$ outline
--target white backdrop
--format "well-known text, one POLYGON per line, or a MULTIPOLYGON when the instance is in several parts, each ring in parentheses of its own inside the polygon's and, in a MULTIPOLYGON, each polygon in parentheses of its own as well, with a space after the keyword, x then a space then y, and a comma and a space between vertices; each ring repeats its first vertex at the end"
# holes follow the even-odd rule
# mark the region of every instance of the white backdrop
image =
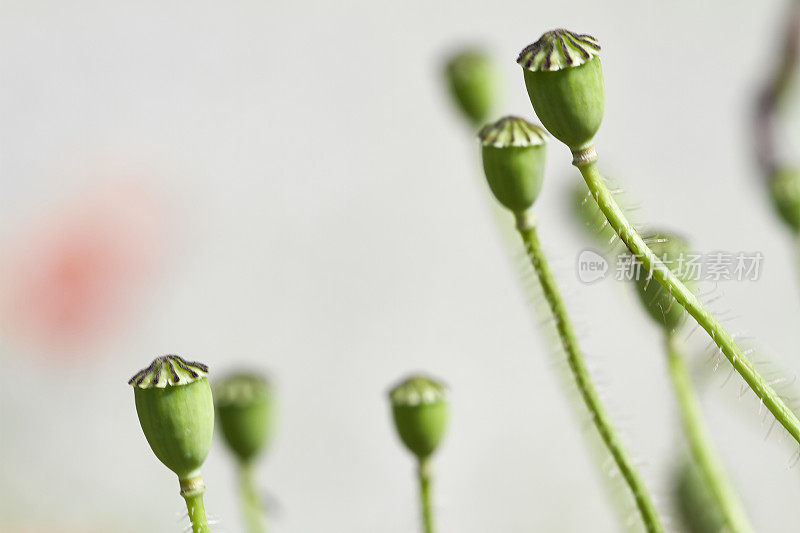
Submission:
MULTIPOLYGON (((100 160, 148 168, 171 213, 167 264, 130 324, 89 358, 50 359, 9 339, 0 340, 0 450, 0 529, 15 531, 180 531, 178 484, 148 450, 137 421, 127 378, 157 355, 171 351, 209 364, 214 372, 249 363, 269 369, 279 385, 281 420, 277 442, 259 471, 262 483, 279 502, 274 532, 408 532, 417 528, 413 462, 395 441, 384 392, 404 373, 421 368, 443 378, 452 387, 452 427, 436 463, 436 498, 442 532, 619 531, 618 522, 585 438, 592 430, 561 388, 560 371, 519 287, 519 250, 508 253, 478 170, 477 145, 441 90, 441 55, 462 42, 482 43, 498 58, 508 113, 532 116, 515 55, 548 28, 563 26, 600 38, 607 90, 606 117, 596 142, 606 171, 623 181, 642 204, 641 220, 687 232, 698 250, 760 250, 765 257, 763 278, 755 283, 727 283, 718 308, 733 308, 732 330, 748 334, 791 375, 800 370, 797 348, 800 293, 789 239, 770 212, 752 164, 748 125, 752 95, 775 49, 784 2, 679 2, 586 1, 494 3, 468 0, 457 2, 204 2, 3 2, 0 12, 0 215, 5 235, 20 231, 23 217, 75 190, 83 169, 100 160)), ((564 189, 575 177, 567 150, 551 142, 547 179, 538 207, 543 242, 557 268, 584 345, 620 426, 666 513, 669 477, 680 439, 657 332, 640 313, 632 291, 611 280, 585 287, 575 277, 574 260, 588 242, 565 210, 564 189)), ((703 399, 716 442, 729 465, 757 531, 785 531, 799 519, 800 471, 785 469, 794 450, 758 424, 751 394, 736 403, 739 381, 719 388, 728 372, 724 362, 703 399)), ((240 532, 231 464, 217 442, 205 467, 208 511, 221 520, 215 531, 240 532)), ((698 364, 711 368, 700 332, 693 339, 698 364)))

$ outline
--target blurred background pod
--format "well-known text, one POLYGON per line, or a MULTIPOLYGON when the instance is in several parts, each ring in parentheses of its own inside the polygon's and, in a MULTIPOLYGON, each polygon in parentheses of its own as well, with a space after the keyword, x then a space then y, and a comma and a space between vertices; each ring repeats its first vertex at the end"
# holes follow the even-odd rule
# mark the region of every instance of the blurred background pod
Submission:
POLYGON ((800 168, 788 166, 784 166, 775 169, 768 182, 770 198, 774 209, 780 218, 796 236, 800 231, 800 168))
POLYGON ((710 533, 726 531, 726 526, 724 518, 696 464, 691 459, 687 458, 675 468, 671 482, 670 494, 675 512, 684 531, 688 533, 710 533))
POLYGON ((224 441, 237 460, 242 463, 249 463, 264 453, 274 438, 276 413, 274 388, 266 377, 256 372, 242 371, 225 377, 214 384, 213 391, 219 429, 224 441))
POLYGON ((449 404, 447 387, 432 378, 417 375, 405 379, 391 390, 389 395, 395 427, 400 438, 408 450, 421 460, 428 458, 435 452, 443 438, 449 422, 449 404))
POLYGON ((267 529, 267 514, 264 499, 259 489, 255 467, 256 460, 265 453, 274 437, 276 411, 274 389, 270 381, 260 373, 253 371, 240 371, 227 376, 214 384, 214 397, 220 431, 227 448, 236 459, 238 470, 240 506, 246 530, 250 533, 264 533, 267 529))
POLYGON ((594 37, 584 34, 577 34, 564 29, 557 29, 545 33, 535 42, 525 48, 520 53, 517 62, 523 68, 524 78, 530 100, 539 119, 548 132, 565 144, 574 152, 590 145, 602 121, 604 110, 604 80, 599 56, 600 46, 594 37))
POLYGON ((451 98, 459 112, 475 127, 484 124, 496 107, 499 94, 497 72, 488 54, 477 48, 463 48, 450 56, 446 61, 444 68, 444 77, 451 98))
MULTIPOLYGON (((686 317, 683 307, 674 302, 674 298, 641 264, 633 260, 630 268, 634 269, 633 275, 636 283, 637 292, 641 302, 652 319, 666 330, 670 331, 678 327, 686 317)), ((694 285, 687 263, 690 258, 690 251, 688 243, 683 239, 673 234, 665 232, 654 232, 643 236, 648 245, 653 252, 690 290, 694 290, 694 285)))

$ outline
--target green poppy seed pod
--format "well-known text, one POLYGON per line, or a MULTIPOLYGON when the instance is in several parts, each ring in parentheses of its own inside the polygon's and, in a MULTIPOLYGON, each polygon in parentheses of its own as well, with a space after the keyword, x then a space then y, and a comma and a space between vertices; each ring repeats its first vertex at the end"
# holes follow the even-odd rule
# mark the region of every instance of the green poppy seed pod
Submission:
POLYGON ((166 355, 155 359, 150 365, 133 376, 128 383, 133 386, 137 413, 142 429, 151 448, 160 461, 176 474, 182 481, 199 479, 199 470, 209 452, 212 440, 214 421, 214 408, 211 390, 207 379, 208 367, 202 363, 188 362, 176 355, 166 355))
MULTIPOLYGON (((674 297, 640 264, 640 269, 636 278, 637 292, 650 317, 666 330, 670 331, 679 326, 684 318, 684 310, 682 306, 675 302, 674 297)), ((690 250, 686 241, 674 235, 664 232, 656 232, 643 236, 652 252, 690 289, 695 285, 687 276, 689 269, 687 264, 690 250)))
POLYGON ((543 34, 537 41, 522 50, 516 62, 523 67, 524 77, 528 94, 534 109, 543 126, 556 138, 567 145, 575 153, 592 146, 593 139, 601 124, 604 111, 604 84, 601 64, 599 56, 600 46, 593 36, 578 34, 562 29, 557 29, 543 34))
POLYGON ((430 456, 436 450, 444 435, 448 423, 449 411, 448 392, 445 386, 429 378, 421 376, 412 376, 403 381, 391 390, 389 394, 395 426, 402 441, 409 450, 421 460, 430 456))
POLYGON ((520 118, 511 116, 507 116, 494 123, 486 125, 479 133, 479 139, 481 143, 484 172, 491 191, 499 202, 518 216, 529 210, 539 195, 543 183, 545 159, 545 130, 520 118))
POLYGON ((468 49, 461 51, 450 57, 445 66, 444 72, 447 85, 453 99, 459 109, 473 124, 480 125, 486 121, 495 105, 496 93, 494 68, 488 56, 477 50, 468 49))
POLYGON ((769 181, 769 191, 773 206, 782 220, 786 223, 791 230, 796 233, 800 233, 800 169, 792 167, 782 167, 775 170, 769 181))
POLYGON ((224 440, 237 459, 243 463, 249 462, 265 451, 273 438, 275 417, 274 408, 274 393, 272 385, 266 378, 258 374, 241 372, 227 377, 214 384, 214 397, 219 425, 224 440))

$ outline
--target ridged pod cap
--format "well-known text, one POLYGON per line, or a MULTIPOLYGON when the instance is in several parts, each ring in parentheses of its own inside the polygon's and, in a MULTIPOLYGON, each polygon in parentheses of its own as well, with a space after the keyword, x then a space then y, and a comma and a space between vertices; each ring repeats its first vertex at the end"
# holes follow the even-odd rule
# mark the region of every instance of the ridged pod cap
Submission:
POLYGON ((506 116, 496 122, 489 124, 480 130, 479 137, 482 148, 483 167, 490 189, 499 202, 514 213, 519 214, 523 213, 533 205, 541 190, 544 176, 546 132, 541 128, 519 117, 506 116))
POLYGON ((187 361, 176 355, 166 355, 155 359, 148 367, 135 374, 128 382, 134 389, 136 410, 142 429, 151 448, 159 460, 183 480, 197 476, 211 446, 214 423, 214 410, 212 394, 207 378, 208 367, 201 363, 187 361))
POLYGON ((237 459, 243 463, 249 462, 265 451, 274 437, 275 408, 274 388, 265 377, 253 372, 241 372, 229 376, 215 383, 213 390, 218 422, 224 440, 237 459))
MULTIPOLYGON (((685 318, 683 307, 676 302, 671 294, 654 278, 648 279, 649 273, 642 264, 636 280, 637 290, 641 301, 651 318, 667 331, 671 331, 680 325, 685 318)), ((691 289, 694 285, 693 280, 687 278, 687 263, 690 250, 688 243, 683 239, 673 234, 661 231, 648 234, 643 236, 649 247, 658 258, 691 289)))
POLYGON ((496 95, 495 71, 489 57, 480 50, 472 49, 466 49, 458 52, 450 57, 446 63, 444 70, 445 79, 450 93, 459 110, 475 125, 483 124, 488 118, 495 105, 496 95))
POLYGON ((769 180, 769 191, 773 206, 784 223, 795 233, 800 233, 800 169, 792 167, 783 167, 776 170, 769 180))
POLYGON ((412 376, 401 382, 390 391, 389 395, 395 426, 402 441, 409 450, 420 459, 424 459, 428 457, 436 450, 442 439, 448 425, 449 411, 448 392, 446 387, 440 383, 430 378, 422 376, 412 376))
POLYGON ((537 41, 522 50, 517 60, 523 69, 526 86, 533 108, 544 127, 556 138, 563 142, 574 152, 590 146, 602 122, 604 110, 604 82, 599 55, 600 45, 594 37, 584 34, 577 34, 564 29, 556 29, 543 34, 537 41))

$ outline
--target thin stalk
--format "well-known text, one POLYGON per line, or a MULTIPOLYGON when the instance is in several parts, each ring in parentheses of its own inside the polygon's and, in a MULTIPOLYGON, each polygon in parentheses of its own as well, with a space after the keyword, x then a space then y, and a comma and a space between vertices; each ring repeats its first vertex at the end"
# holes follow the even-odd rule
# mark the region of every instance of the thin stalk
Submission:
POLYGON ((730 532, 735 533, 751 533, 752 528, 736 495, 725 474, 724 467, 715 452, 704 422, 698 398, 690 377, 686 363, 673 333, 667 333, 665 339, 668 369, 679 407, 682 426, 693 458, 711 493, 719 507, 730 532))
POLYGON ((561 343, 567 356, 567 362, 583 401, 592 416, 592 420, 603 442, 609 451, 627 485, 631 491, 647 531, 652 533, 664 531, 652 498, 632 459, 625 448, 606 410, 592 381, 582 353, 579 348, 576 336, 552 272, 541 248, 534 222, 530 216, 518 216, 518 229, 533 267, 539 280, 546 300, 552 313, 561 343))
POLYGON ((210 528, 207 519, 203 499, 203 495, 205 491, 205 487, 200 477, 196 477, 186 481, 181 480, 181 495, 184 499, 186 503, 188 514, 191 524, 193 533, 210 533, 210 528))
POLYGON ((594 198, 619 237, 631 252, 653 276, 697 322, 709 335, 738 373, 778 421, 796 441, 800 444, 800 421, 751 363, 729 333, 698 299, 655 255, 627 219, 613 198, 596 166, 596 155, 592 146, 575 154, 575 161, 594 198))
POLYGON ((267 530, 267 523, 265 511, 254 482, 252 463, 241 463, 239 466, 239 489, 240 505, 244 519, 247 533, 265 533, 267 530))
POLYGON ((434 525, 434 521, 431 492, 431 465, 429 459, 420 459, 418 465, 417 471, 419 484, 419 492, 421 511, 422 529, 424 533, 434 533, 435 529, 434 525))

